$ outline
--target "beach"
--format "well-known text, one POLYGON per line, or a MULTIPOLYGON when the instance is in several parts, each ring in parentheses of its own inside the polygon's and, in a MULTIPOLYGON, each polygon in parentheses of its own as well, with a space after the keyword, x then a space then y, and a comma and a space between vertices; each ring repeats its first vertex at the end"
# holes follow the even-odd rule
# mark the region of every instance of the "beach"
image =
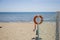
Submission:
MULTIPOLYGON (((32 40, 33 37, 36 37, 36 32, 33 31, 34 27, 34 23, 32 22, 0 22, 0 26, 3 28, 0 28, 0 40, 32 40)), ((43 22, 43 23, 39 25, 39 31, 40 35, 39 33, 41 39, 44 40, 55 40, 56 36, 55 37, 56 33, 56 23, 54 22, 43 22)))

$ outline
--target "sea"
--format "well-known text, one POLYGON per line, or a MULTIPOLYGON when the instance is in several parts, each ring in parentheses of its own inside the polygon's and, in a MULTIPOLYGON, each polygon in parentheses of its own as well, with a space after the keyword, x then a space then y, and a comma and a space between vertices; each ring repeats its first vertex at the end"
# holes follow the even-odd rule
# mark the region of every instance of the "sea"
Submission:
POLYGON ((43 21, 55 22, 56 20, 56 12, 0 12, 0 22, 32 22, 34 17, 34 16, 39 15, 41 15, 43 17, 43 21))

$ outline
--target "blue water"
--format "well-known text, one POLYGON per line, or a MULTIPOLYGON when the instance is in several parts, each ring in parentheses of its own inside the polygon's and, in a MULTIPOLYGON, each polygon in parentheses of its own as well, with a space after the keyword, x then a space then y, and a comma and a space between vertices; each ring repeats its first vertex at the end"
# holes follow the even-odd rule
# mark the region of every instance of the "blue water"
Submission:
POLYGON ((35 15, 39 15, 43 16, 43 20, 46 21, 56 21, 56 12, 0 12, 0 22, 29 22, 33 21, 33 19, 35 15))

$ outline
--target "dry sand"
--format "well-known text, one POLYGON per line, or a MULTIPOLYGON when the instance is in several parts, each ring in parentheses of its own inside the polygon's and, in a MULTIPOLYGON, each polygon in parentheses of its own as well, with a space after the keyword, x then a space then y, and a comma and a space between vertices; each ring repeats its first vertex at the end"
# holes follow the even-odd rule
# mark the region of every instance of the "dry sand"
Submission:
MULTIPOLYGON (((0 22, 0 26, 2 26, 2 28, 0 28, 0 40, 32 40, 32 38, 36 36, 35 33, 34 31, 33 33, 34 23, 30 22, 0 22)), ((39 29, 40 34, 40 38, 42 38, 42 40, 55 40, 55 35, 56 31, 55 33, 56 29, 56 23, 54 22, 43 22, 40 26, 40 31, 39 29)))

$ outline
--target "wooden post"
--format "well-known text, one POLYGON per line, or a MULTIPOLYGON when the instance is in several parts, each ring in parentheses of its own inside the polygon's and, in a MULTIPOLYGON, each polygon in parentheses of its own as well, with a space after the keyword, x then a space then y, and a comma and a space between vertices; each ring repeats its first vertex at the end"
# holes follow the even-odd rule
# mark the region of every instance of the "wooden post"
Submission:
POLYGON ((60 21, 59 18, 60 20, 60 15, 58 14, 60 14, 59 10, 56 14, 56 40, 59 40, 59 35, 60 25, 60 21))

